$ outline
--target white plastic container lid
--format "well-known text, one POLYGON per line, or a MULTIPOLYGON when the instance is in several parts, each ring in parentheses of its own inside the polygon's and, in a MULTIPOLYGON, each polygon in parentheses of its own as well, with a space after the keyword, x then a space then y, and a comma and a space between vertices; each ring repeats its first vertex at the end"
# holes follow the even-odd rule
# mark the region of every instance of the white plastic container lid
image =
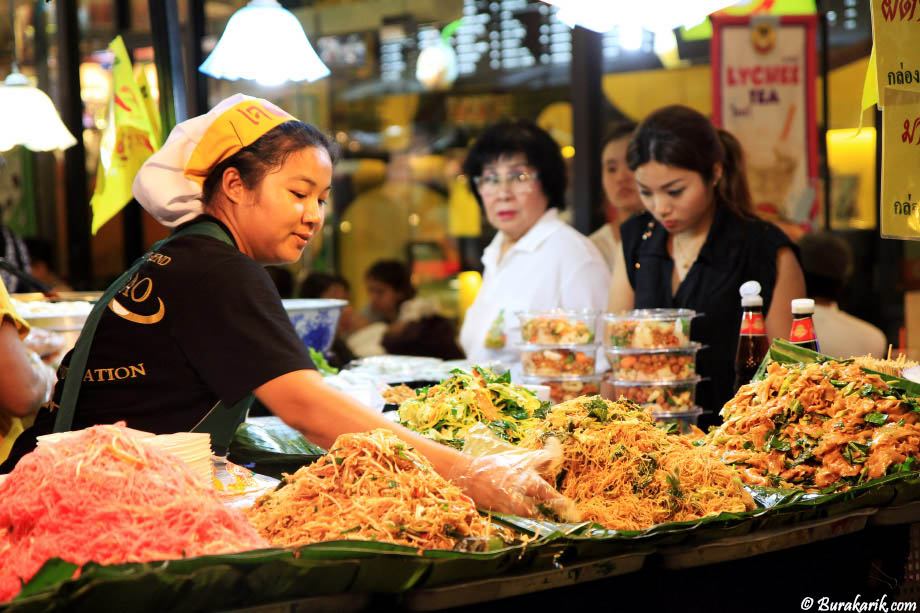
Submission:
POLYGON ((647 321, 663 321, 679 319, 692 319, 702 314, 690 309, 677 309, 653 308, 651 309, 641 309, 604 314, 604 320, 610 322, 640 320, 647 321))
POLYGON ((666 412, 652 411, 651 414, 652 418, 656 420, 665 419, 673 419, 693 417, 698 417, 703 413, 703 409, 697 405, 687 411, 670 411, 666 412))
POLYGON ((524 375, 519 378, 520 382, 525 385, 541 385, 547 382, 564 381, 577 381, 585 383, 600 383, 603 378, 602 372, 589 375, 566 374, 552 375, 524 375))
POLYGON ((615 347, 611 346, 605 347, 607 355, 634 355, 657 354, 668 354, 672 353, 681 355, 686 354, 694 354, 701 349, 708 347, 698 342, 693 342, 684 346, 656 348, 615 347))
POLYGON ((739 289, 739 293, 742 299, 741 303, 743 307, 763 306, 763 300, 760 294, 762 288, 758 281, 752 280, 742 284, 739 289))
POLYGON ((595 352, 600 345, 599 343, 579 344, 569 344, 547 345, 528 343, 522 343, 517 347, 522 351, 529 352, 533 352, 549 350, 568 350, 577 352, 588 353, 595 352))
POLYGON ((793 299, 791 302, 791 309, 793 314, 814 314, 815 304, 814 299, 803 298, 801 299, 793 299))
POLYGON ((702 381, 703 377, 697 375, 690 378, 673 380, 654 380, 650 381, 642 380, 629 380, 617 379, 609 376, 605 376, 605 381, 613 386, 618 387, 677 387, 692 386, 702 381))

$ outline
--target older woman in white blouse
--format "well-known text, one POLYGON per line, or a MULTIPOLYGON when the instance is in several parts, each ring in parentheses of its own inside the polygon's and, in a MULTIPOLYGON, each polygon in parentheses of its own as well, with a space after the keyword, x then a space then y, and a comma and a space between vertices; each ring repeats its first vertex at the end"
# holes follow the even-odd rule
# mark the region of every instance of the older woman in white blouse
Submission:
POLYGON ((520 363, 518 310, 589 309, 601 311, 605 308, 610 275, 606 262, 592 242, 558 218, 557 209, 562 207, 566 183, 565 166, 557 144, 549 134, 530 122, 519 121, 493 125, 484 132, 474 144, 464 164, 464 170, 489 222, 498 232, 486 249, 482 259, 484 266, 483 283, 475 301, 466 313, 459 339, 468 359, 479 362, 499 360, 514 367, 520 363))

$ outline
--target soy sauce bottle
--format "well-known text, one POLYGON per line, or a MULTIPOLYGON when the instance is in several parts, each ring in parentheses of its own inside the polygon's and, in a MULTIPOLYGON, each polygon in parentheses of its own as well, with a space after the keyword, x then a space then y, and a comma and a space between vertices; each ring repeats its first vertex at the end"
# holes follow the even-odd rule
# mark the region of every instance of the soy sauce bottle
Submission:
POLYGON ((735 361, 735 377, 733 390, 736 392, 741 386, 749 382, 759 367, 769 348, 769 343, 766 333, 763 312, 763 300, 760 295, 761 287, 757 281, 749 281, 741 285, 739 292, 741 296, 742 315, 735 361))
POLYGON ((813 319, 815 304, 813 299, 794 299, 791 303, 793 318, 789 339, 791 343, 804 347, 818 353, 819 349, 813 319))

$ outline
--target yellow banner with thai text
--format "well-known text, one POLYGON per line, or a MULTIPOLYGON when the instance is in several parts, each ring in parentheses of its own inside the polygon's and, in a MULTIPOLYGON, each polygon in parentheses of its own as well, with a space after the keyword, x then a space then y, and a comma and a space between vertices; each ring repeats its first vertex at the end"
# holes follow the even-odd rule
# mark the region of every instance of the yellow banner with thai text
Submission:
POLYGON ((920 172, 920 92, 906 91, 888 88, 882 90, 884 107, 881 202, 880 207, 881 233, 882 237, 920 240, 920 172))
POLYGON ((878 100, 879 107, 883 107, 885 103, 883 93, 886 88, 920 92, 920 47, 917 43, 920 38, 920 0, 871 0, 871 12, 875 59, 875 70, 878 88, 878 94, 882 99, 878 100))

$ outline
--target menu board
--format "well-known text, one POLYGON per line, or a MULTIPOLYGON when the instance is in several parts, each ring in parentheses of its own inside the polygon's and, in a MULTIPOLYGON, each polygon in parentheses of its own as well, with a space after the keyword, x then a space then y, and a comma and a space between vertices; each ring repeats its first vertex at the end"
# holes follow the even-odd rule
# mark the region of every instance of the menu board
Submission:
MULTIPOLYGON (((462 21, 449 39, 449 43, 456 53, 459 79, 490 80, 501 74, 539 66, 570 66, 572 54, 572 33, 567 25, 556 18, 557 8, 535 0, 464 0, 462 21)), ((380 32, 380 63, 381 79, 389 83, 411 78, 414 73, 418 52, 428 46, 439 43, 442 24, 416 25, 404 21, 384 25, 380 32)))

